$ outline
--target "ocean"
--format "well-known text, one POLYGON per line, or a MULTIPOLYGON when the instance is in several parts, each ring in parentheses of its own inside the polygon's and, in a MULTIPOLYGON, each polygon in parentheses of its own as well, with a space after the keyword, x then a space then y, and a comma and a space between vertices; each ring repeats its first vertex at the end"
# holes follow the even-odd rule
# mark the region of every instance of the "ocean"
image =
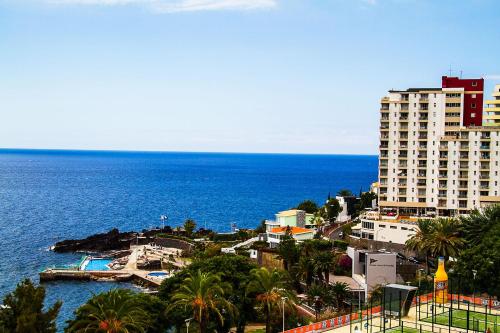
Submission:
MULTIPOLYGON (((82 254, 56 254, 48 250, 57 241, 74 238, 81 238, 117 227, 122 231, 145 229, 160 225, 159 216, 166 213, 170 226, 181 225, 186 218, 193 218, 199 227, 206 227, 218 231, 229 231, 231 222, 242 228, 256 227, 262 219, 273 218, 276 212, 292 208, 304 199, 311 199, 321 204, 330 192, 333 196, 338 190, 346 188, 356 193, 368 190, 371 183, 377 180, 377 156, 208 153, 71 151, 43 150, 5 150, 0 150, 0 281, 0 297, 13 290, 16 284, 24 278, 31 278, 38 283, 38 272, 47 266, 70 264, 79 260, 82 254)), ((64 322, 72 316, 73 311, 94 293, 120 286, 132 287, 132 285, 102 282, 55 282, 43 284, 47 290, 47 305, 61 299, 64 303, 58 321, 59 330, 63 328, 64 322)))

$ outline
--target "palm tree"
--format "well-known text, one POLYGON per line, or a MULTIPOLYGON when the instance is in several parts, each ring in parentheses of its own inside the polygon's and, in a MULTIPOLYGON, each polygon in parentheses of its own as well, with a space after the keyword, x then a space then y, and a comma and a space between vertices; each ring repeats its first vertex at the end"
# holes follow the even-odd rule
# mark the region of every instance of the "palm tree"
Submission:
POLYGON ((265 315, 266 327, 266 333, 271 333, 271 316, 274 311, 279 310, 283 300, 286 296, 286 303, 289 307, 295 301, 295 295, 290 290, 286 282, 286 276, 283 271, 275 269, 270 271, 264 267, 251 270, 251 279, 247 286, 246 293, 256 295, 255 299, 263 310, 265 315))
POLYGON ((330 252, 322 252, 315 256, 314 261, 314 267, 316 271, 317 275, 321 281, 323 281, 327 284, 329 284, 329 275, 330 271, 334 264, 334 257, 332 253, 330 252))
POLYGON ((301 273, 302 278, 304 278, 307 287, 310 287, 313 281, 315 267, 314 266, 314 260, 309 256, 302 256, 300 257, 298 266, 301 273))
POLYGON ((110 333, 125 333, 136 332, 143 333, 152 324, 149 315, 143 310, 133 292, 129 290, 121 289, 113 289, 108 292, 93 296, 88 302, 75 311, 76 318, 68 322, 68 326, 65 331, 69 333, 99 332, 110 333))
POLYGON ((495 205, 493 206, 487 207, 481 212, 477 210, 472 211, 468 216, 460 218, 461 230, 464 238, 468 246, 474 246, 482 242, 482 236, 488 233, 492 226, 494 226, 496 221, 500 221, 500 205, 495 205))
POLYGON ((331 287, 330 291, 335 304, 335 307, 339 310, 343 309, 344 307, 344 302, 348 297, 350 293, 350 289, 348 284, 344 282, 340 282, 336 281, 331 287))
POLYGON ((430 246, 433 233, 434 229, 433 221, 429 219, 422 219, 417 222, 418 229, 416 233, 410 238, 406 241, 405 245, 407 249, 420 253, 425 254, 426 258, 426 266, 427 274, 429 274, 428 258, 430 254, 430 246))
POLYGON ((439 218, 434 223, 433 232, 429 244, 430 253, 435 257, 442 256, 447 260, 450 256, 455 257, 457 256, 459 251, 464 245, 464 240, 460 236, 460 225, 458 221, 454 219, 439 218))
POLYGON ((232 313, 236 310, 233 305, 223 297, 231 289, 230 285, 221 281, 220 275, 211 273, 202 273, 200 269, 195 273, 189 273, 189 275, 183 282, 177 291, 172 297, 172 303, 168 310, 169 311, 177 307, 182 307, 185 309, 190 309, 193 313, 193 319, 198 322, 201 333, 207 332, 207 327, 211 315, 215 315, 218 321, 222 324, 224 323, 223 311, 226 310, 232 313))

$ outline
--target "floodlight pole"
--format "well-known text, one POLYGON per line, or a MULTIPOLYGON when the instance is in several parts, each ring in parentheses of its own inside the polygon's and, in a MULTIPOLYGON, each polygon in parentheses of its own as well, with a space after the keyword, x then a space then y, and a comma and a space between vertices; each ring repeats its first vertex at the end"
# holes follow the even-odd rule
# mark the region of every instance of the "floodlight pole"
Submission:
POLYGON ((478 271, 474 269, 472 270, 473 276, 473 309, 475 312, 475 289, 476 285, 475 281, 477 272, 478 271))
POLYGON ((286 297, 282 297, 282 304, 283 308, 282 309, 283 313, 282 314, 282 332, 286 331, 285 330, 285 303, 288 298, 288 297, 284 296, 286 297))

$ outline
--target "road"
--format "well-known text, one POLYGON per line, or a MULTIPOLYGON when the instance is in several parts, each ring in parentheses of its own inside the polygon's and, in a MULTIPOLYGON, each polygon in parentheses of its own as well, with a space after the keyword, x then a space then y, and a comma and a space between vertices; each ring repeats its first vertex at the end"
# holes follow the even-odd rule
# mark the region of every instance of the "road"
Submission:
POLYGON ((329 237, 332 240, 339 240, 341 239, 340 234, 342 231, 342 226, 346 224, 347 223, 344 223, 340 225, 335 225, 335 226, 330 228, 325 231, 325 236, 329 237))

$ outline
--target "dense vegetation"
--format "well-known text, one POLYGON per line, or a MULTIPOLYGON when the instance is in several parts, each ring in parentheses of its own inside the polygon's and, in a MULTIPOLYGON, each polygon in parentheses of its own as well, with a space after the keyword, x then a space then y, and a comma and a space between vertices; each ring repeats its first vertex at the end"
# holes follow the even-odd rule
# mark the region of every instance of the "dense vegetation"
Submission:
MULTIPOLYGON (((483 212, 473 211, 469 216, 453 219, 420 220, 418 223, 419 231, 405 243, 407 248, 415 251, 428 258, 444 257, 447 261, 451 256, 454 261, 449 261, 447 265, 450 277, 457 287, 460 282, 460 292, 483 291, 490 295, 500 297, 500 258, 498 254, 500 250, 500 205, 485 208, 483 212), (474 278, 473 270, 477 272, 474 278)), ((426 260, 427 272, 429 272, 428 260, 426 260)))

